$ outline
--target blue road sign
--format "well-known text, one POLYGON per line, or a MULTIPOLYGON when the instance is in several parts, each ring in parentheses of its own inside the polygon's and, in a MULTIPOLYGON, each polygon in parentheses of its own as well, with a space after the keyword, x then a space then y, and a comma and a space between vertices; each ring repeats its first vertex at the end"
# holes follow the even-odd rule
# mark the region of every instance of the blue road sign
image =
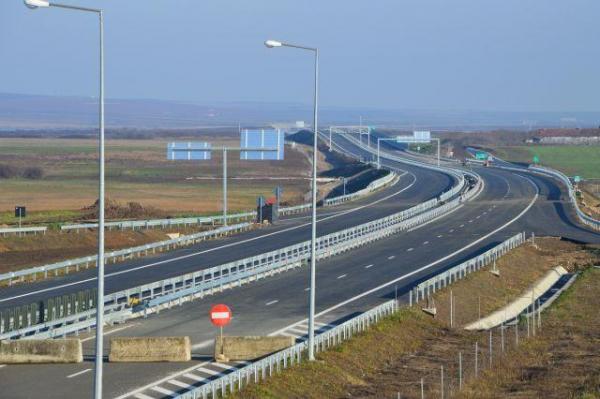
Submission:
POLYGON ((167 160, 211 160, 211 144, 207 142, 170 142, 167 146, 167 160))
POLYGON ((245 129, 241 131, 240 144, 242 151, 240 151, 240 159, 245 160, 284 160, 284 135, 282 130, 278 129, 245 129), (257 149, 262 148, 269 149, 271 150, 259 151, 261 150, 244 151, 243 148, 248 148, 257 149))

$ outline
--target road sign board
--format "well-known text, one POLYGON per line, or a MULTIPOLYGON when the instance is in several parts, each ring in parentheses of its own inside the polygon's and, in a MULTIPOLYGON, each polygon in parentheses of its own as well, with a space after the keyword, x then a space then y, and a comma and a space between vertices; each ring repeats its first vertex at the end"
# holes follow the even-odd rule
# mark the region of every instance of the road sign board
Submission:
POLYGON ((536 154, 533 158, 533 163, 535 164, 539 164, 540 160, 538 156, 536 154))
POLYGON ((167 146, 167 159, 172 160, 211 160, 211 144, 207 142, 170 142, 167 146))
POLYGON ((24 206, 15 206, 15 217, 26 217, 26 207, 24 206))
POLYGON ((475 158, 478 160, 487 160, 488 156, 486 152, 481 151, 477 151, 475 154, 475 158))
POLYGON ((210 319, 213 325, 218 327, 222 327, 226 325, 230 322, 232 316, 232 312, 228 306, 224 304, 219 304, 211 306, 213 307, 210 310, 210 319))
POLYGON ((243 149, 240 152, 240 159, 245 160, 284 160, 284 132, 280 129, 245 129, 241 131, 240 140, 240 147, 243 149), (244 151, 243 148, 251 148, 255 149, 260 148, 277 149, 275 150, 271 150, 259 151, 261 150, 244 151))

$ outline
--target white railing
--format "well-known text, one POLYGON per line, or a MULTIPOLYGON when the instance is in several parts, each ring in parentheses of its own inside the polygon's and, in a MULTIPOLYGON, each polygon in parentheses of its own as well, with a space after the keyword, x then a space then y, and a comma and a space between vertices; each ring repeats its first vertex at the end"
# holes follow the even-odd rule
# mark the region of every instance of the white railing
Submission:
MULTIPOLYGON (((177 247, 190 245, 197 242, 237 232, 244 231, 250 228, 251 224, 247 223, 243 223, 234 225, 221 227, 213 230, 192 234, 169 240, 162 241, 105 253, 105 262, 115 262, 129 258, 145 255, 171 249, 177 247)), ((59 272, 67 274, 71 271, 78 271, 83 268, 95 267, 97 262, 97 255, 84 257, 26 269, 0 274, 0 282, 8 280, 10 286, 15 280, 20 281, 24 281, 27 276, 34 280, 41 275, 46 278, 53 273, 58 276, 59 272)))
POLYGON ((411 293, 411 297, 417 301, 422 300, 439 290, 459 280, 464 278, 469 274, 476 271, 489 264, 495 261, 503 255, 522 244, 526 241, 525 233, 519 233, 480 255, 451 268, 432 277, 414 287, 411 293))
POLYGON ((324 206, 333 206, 338 205, 342 203, 354 200, 368 195, 394 182, 397 178, 397 173, 391 172, 386 175, 378 179, 373 181, 363 189, 352 193, 327 199, 323 201, 324 206))
POLYGON ((575 209, 577 215, 579 220, 584 224, 589 226, 595 230, 600 230, 600 220, 597 220, 584 213, 580 208, 576 197, 574 188, 568 176, 559 171, 546 167, 530 166, 528 170, 538 173, 548 175, 553 177, 559 180, 565 184, 568 190, 569 199, 575 209))
POLYGON ((35 234, 40 233, 45 234, 45 233, 47 229, 46 225, 41 227, 32 227, 10 228, 0 228, 0 235, 4 236, 14 234, 20 235, 21 234, 26 234, 31 233, 35 234))

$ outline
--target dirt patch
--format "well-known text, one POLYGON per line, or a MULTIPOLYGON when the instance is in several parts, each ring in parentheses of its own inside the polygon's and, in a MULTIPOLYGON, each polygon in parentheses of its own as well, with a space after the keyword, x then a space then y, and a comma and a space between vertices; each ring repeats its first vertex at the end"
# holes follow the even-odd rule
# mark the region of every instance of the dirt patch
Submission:
MULTIPOLYGON (((0 237, 0 273, 52 263, 79 257, 87 256, 96 252, 97 244, 97 233, 93 231, 82 231, 78 232, 49 232, 44 235, 29 236, 24 237, 12 236, 0 237)), ((188 234, 201 231, 197 228, 183 228, 179 229, 152 229, 135 231, 131 230, 117 231, 105 231, 105 245, 106 251, 122 249, 169 239, 166 233, 177 232, 188 234)))

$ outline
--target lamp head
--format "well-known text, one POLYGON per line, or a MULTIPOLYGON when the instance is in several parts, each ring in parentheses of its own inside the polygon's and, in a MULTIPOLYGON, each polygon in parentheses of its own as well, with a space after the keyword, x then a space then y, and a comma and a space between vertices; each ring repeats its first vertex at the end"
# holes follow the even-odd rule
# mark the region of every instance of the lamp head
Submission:
POLYGON ((48 1, 44 0, 24 0, 24 5, 31 9, 36 9, 40 7, 49 7, 50 5, 48 1))
POLYGON ((272 40, 269 40, 265 41, 265 46, 269 48, 282 47, 282 43, 278 41, 272 40))

